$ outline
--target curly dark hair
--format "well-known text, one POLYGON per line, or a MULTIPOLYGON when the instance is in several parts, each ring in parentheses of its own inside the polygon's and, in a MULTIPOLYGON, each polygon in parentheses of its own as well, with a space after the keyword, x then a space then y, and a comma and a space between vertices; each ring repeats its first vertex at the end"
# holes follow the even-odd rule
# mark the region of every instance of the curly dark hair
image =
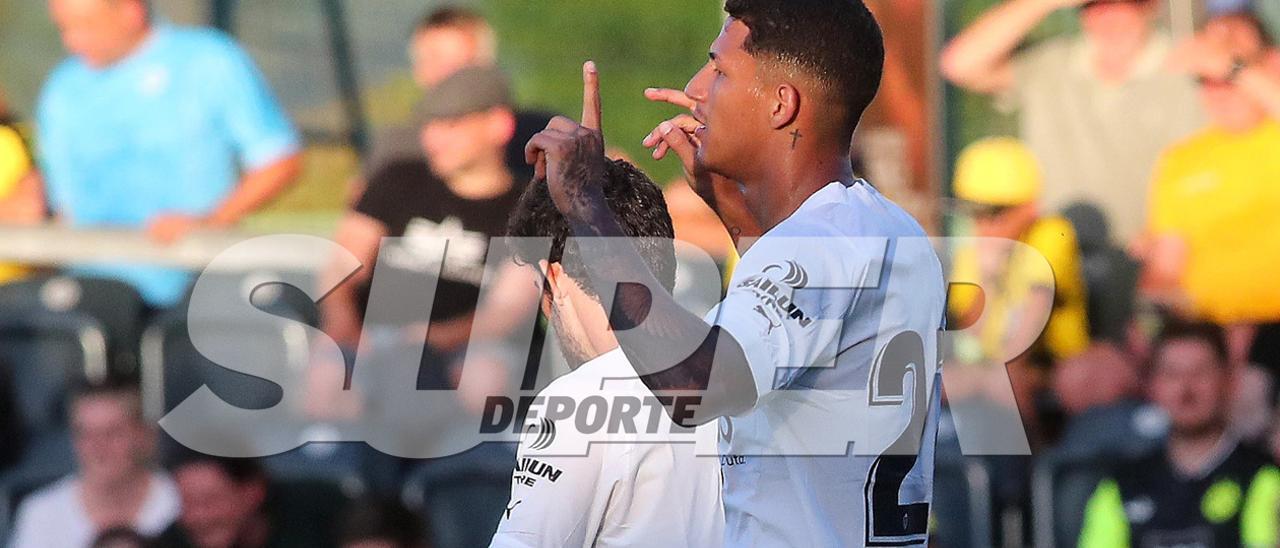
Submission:
MULTIPOLYGON (((626 236, 636 239, 636 247, 651 272, 669 292, 674 286, 675 272, 674 229, 662 191, 650 178, 632 164, 622 160, 606 161, 605 177, 602 182, 606 201, 626 236)), ((567 221, 554 204, 545 180, 534 180, 524 192, 509 221, 507 233, 509 238, 551 238, 552 246, 548 257, 533 256, 527 246, 512 245, 515 259, 519 264, 535 264, 542 259, 561 264, 569 276, 579 283, 588 294, 598 297, 597 293, 585 282, 588 278, 576 245, 570 240, 571 230, 567 221)))
POLYGON ((725 9, 729 16, 742 21, 751 31, 744 48, 758 61, 798 69, 811 77, 830 94, 832 102, 844 110, 844 131, 851 135, 865 111, 877 94, 882 77, 885 55, 884 39, 879 24, 862 0, 726 0, 725 9))

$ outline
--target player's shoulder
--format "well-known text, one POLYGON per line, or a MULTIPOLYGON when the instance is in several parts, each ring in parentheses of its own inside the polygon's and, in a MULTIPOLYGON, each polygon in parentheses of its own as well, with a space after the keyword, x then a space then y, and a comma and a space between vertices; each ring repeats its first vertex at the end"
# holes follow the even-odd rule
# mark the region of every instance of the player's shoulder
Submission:
POLYGON ((926 233, 918 222, 900 206, 886 197, 867 181, 859 179, 852 184, 832 183, 821 189, 807 200, 796 213, 778 225, 770 234, 788 236, 831 235, 857 238, 862 237, 876 238, 925 237, 926 233))

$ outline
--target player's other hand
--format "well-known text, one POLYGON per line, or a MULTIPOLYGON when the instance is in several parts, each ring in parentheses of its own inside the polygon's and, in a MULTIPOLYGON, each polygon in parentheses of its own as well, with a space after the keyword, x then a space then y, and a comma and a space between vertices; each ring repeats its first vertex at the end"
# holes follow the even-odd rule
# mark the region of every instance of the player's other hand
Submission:
POLYGON ((584 94, 582 122, 578 123, 566 117, 560 116, 553 118, 545 129, 530 140, 525 149, 526 161, 535 167, 535 178, 546 180, 552 198, 559 210, 568 217, 583 213, 593 201, 587 198, 601 190, 600 183, 604 175, 606 158, 601 130, 601 105, 599 91, 598 71, 594 63, 589 61, 583 65, 584 94))
POLYGON ((653 150, 653 159, 661 160, 673 151, 681 161, 686 181, 695 192, 720 216, 735 239, 742 235, 758 235, 762 232, 750 215, 738 183, 728 178, 712 172, 703 166, 698 157, 702 143, 698 137, 698 129, 704 125, 693 114, 697 103, 682 91, 662 88, 650 88, 645 90, 645 97, 651 101, 671 104, 691 111, 662 122, 643 139, 642 145, 653 150))

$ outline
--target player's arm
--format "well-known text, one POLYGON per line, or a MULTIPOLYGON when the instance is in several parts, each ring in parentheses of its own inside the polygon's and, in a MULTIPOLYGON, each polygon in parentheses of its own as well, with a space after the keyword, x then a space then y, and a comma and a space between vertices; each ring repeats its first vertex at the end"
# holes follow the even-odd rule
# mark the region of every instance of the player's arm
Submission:
MULTIPOLYGON (((592 63, 584 67, 585 92, 583 124, 561 117, 553 119, 546 129, 532 138, 526 148, 526 159, 535 165, 536 177, 545 177, 555 204, 565 216, 581 246, 610 237, 612 242, 583 251, 591 283, 600 294, 616 293, 610 317, 618 341, 646 385, 654 392, 703 391, 701 401, 691 422, 701 424, 722 416, 739 413, 752 407, 757 399, 750 369, 742 346, 732 335, 689 312, 664 291, 633 246, 618 244, 626 236, 608 206, 598 181, 603 177, 606 158, 600 128, 598 76, 592 63)), ((677 417, 677 422, 690 422, 677 417)))
POLYGON ((599 493, 618 489, 620 482, 605 472, 603 454, 609 450, 607 446, 597 444, 584 455, 574 454, 574 450, 588 447, 584 436, 575 430, 573 421, 560 421, 550 434, 542 430, 531 430, 521 442, 517 457, 517 466, 513 471, 511 496, 490 546, 497 548, 520 548, 576 546, 588 545, 588 536, 596 533, 587 529, 590 523, 600 523, 602 516, 591 517, 592 503, 599 493), (547 448, 532 448, 538 440, 549 440, 547 448))
POLYGON ((940 67, 943 74, 952 83, 974 92, 991 94, 1005 91, 1014 85, 1013 52, 1029 33, 1043 20, 1057 9, 1080 6, 1087 0, 1008 0, 988 11, 948 44, 941 55, 940 67))
MULTIPOLYGON (((743 238, 750 239, 761 236, 764 231, 747 207, 741 187, 737 182, 699 168, 694 160, 693 150, 700 146, 695 131, 702 123, 689 114, 682 114, 660 124, 642 141, 643 146, 654 149, 652 155, 655 160, 662 160, 670 152, 676 152, 681 161, 686 181, 694 191, 716 214, 740 250, 745 247, 743 238)), ((667 103, 691 110, 695 104, 684 92, 671 89, 651 88, 644 91, 650 101, 667 103)))

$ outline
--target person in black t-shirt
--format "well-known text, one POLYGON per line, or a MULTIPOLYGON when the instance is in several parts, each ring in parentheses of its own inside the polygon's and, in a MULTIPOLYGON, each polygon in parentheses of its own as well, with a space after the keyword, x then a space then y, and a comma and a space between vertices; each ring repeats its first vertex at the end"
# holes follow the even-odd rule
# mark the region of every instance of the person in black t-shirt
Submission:
POLYGON ((1220 327, 1204 324, 1173 324, 1162 334, 1154 348, 1150 384, 1151 398, 1169 415, 1170 436, 1164 449, 1137 461, 1123 464, 1098 486, 1085 509, 1084 526, 1079 543, 1080 547, 1174 547, 1277 546, 1280 542, 1280 471, 1270 455, 1240 443, 1229 430, 1227 415, 1232 382, 1225 337, 1220 327))
MULTIPOLYGON (((367 266, 344 281, 336 271, 322 280, 326 287, 337 287, 321 301, 322 329, 342 347, 355 349, 364 325, 404 330, 403 341, 427 342, 419 388, 444 388, 456 382, 451 367, 468 344, 485 269, 500 267, 486 262, 490 241, 503 235, 507 218, 532 175, 531 167, 509 162, 507 149, 514 135, 515 121, 506 78, 495 68, 472 67, 461 70, 430 90, 418 110, 425 161, 408 159, 388 163, 374 175, 362 197, 342 221, 335 240, 367 266), (367 310, 374 281, 394 298, 378 300, 372 310, 367 310), (437 284, 430 311, 415 296, 437 284), (448 238, 441 264, 441 238, 448 238)), ((536 297, 504 299, 514 303, 529 301, 528 311, 516 304, 504 317, 510 324, 478 326, 487 338, 500 339, 506 331, 536 317, 536 297)), ((520 269, 505 265, 494 293, 536 292, 536 284, 520 269)))

